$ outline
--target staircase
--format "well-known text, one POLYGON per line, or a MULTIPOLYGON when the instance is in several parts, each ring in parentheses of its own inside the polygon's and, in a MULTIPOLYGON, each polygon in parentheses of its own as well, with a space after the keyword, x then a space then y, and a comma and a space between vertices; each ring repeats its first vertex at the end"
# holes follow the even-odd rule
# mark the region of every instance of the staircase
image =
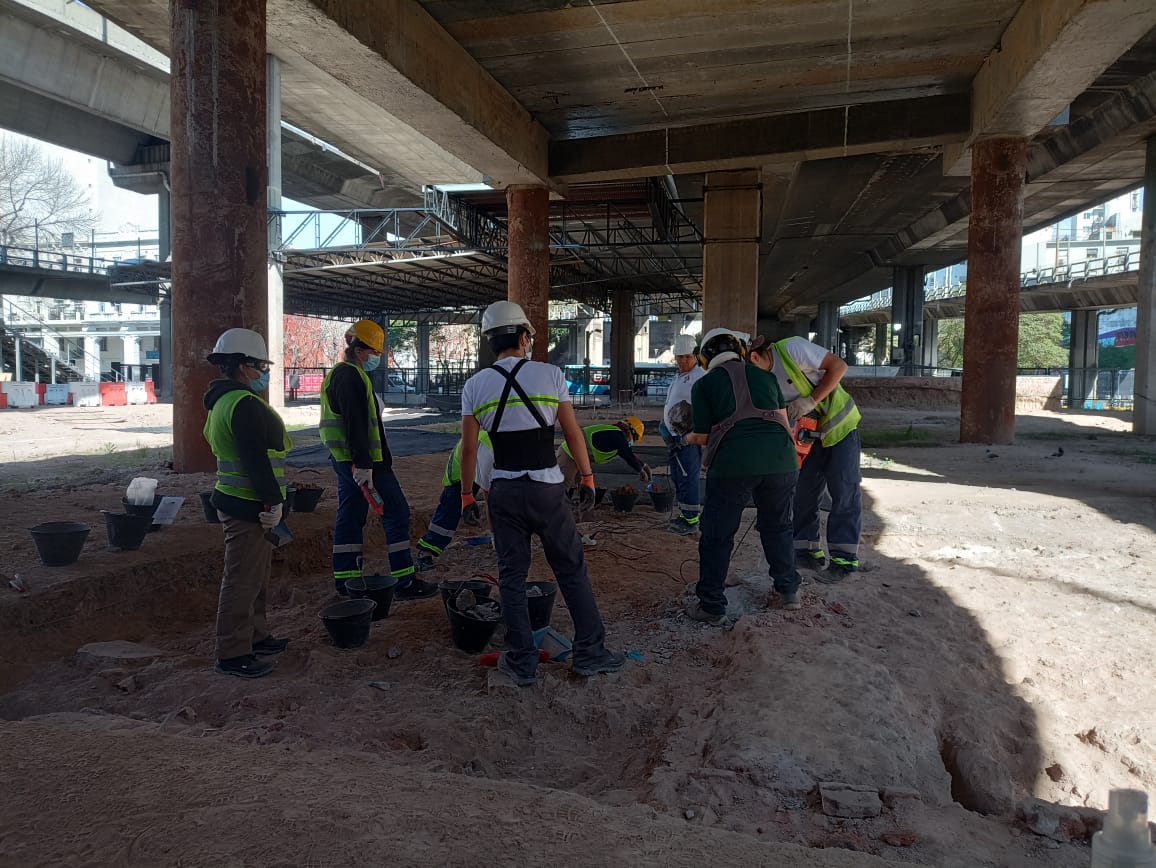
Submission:
MULTIPOLYGON (((21 369, 18 374, 15 370, 16 357, 14 337, 7 329, 0 325, 0 344, 2 348, 3 362, 0 372, 11 374, 14 381, 52 383, 52 364, 54 356, 28 339, 21 340, 21 369)), ((83 373, 61 359, 56 358, 56 383, 66 383, 84 380, 83 373)))

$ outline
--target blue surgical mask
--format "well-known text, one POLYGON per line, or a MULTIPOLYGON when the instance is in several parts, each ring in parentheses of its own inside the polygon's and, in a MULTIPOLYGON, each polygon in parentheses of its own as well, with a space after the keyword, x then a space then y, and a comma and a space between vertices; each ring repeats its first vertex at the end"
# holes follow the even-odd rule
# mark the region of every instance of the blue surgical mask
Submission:
POLYGON ((367 373, 373 372, 375 370, 379 367, 381 359, 381 355, 372 355, 367 358, 363 364, 363 370, 367 373))
POLYGON ((259 377, 250 380, 250 386, 253 391, 258 392, 264 391, 269 388, 270 380, 270 372, 266 371, 266 372, 261 373, 259 377))

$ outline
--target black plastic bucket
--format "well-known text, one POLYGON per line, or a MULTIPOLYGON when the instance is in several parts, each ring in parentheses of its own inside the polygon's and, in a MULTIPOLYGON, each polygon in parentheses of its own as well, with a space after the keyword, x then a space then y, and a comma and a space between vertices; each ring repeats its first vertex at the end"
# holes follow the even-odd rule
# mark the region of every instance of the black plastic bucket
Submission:
POLYGON ((32 536, 42 563, 46 566, 53 567, 71 564, 78 559, 91 529, 89 525, 81 522, 64 521, 43 523, 31 528, 30 532, 32 536))
POLYGON ((611 495, 614 511, 626 513, 631 512, 638 499, 638 495, 636 492, 628 493, 624 493, 613 491, 611 495))
POLYGON ((538 588, 542 589, 542 594, 534 596, 527 594, 527 599, 531 629, 536 631, 549 625, 553 607, 557 592, 557 586, 554 582, 536 581, 527 583, 527 592, 532 588, 538 588))
POLYGON ((457 610, 449 602, 445 607, 450 623, 452 642, 458 649, 468 653, 478 653, 483 651, 489 643, 500 621, 500 602, 482 600, 480 604, 492 607, 499 613, 499 617, 489 620, 482 620, 457 610))
POLYGON ((306 513, 314 511, 325 489, 319 487, 317 488, 297 488, 294 495, 293 504, 293 511, 296 512, 306 513))
POLYGON ((650 498, 655 511, 660 512, 670 512, 673 500, 673 494, 667 491, 651 491, 650 498))
MULTIPOLYGON (((163 499, 163 495, 155 495, 152 504, 139 505, 130 503, 127 498, 122 498, 122 503, 125 513, 132 515, 136 515, 147 516, 152 518, 163 499)), ((151 524, 149 528, 150 532, 160 530, 162 526, 158 524, 151 524)))
POLYGON ((297 490, 294 486, 286 486, 285 499, 283 506, 283 511, 287 513, 295 511, 295 497, 297 490))
POLYGON ((199 493, 200 498, 206 522, 211 523, 220 523, 216 508, 211 503, 211 499, 213 491, 199 493))
POLYGON ((448 609, 452 604, 453 600, 460 591, 469 589, 479 599, 491 597, 491 592, 496 591, 497 586, 489 582, 480 580, 447 580, 439 584, 443 603, 448 609))
POLYGON ((346 589, 352 599, 371 599, 377 604, 372 616, 372 620, 377 621, 386 618, 389 614, 398 581, 396 577, 388 575, 376 575, 348 579, 345 583, 346 589))
POLYGON ((152 517, 147 515, 136 515, 103 511, 106 519, 107 542, 109 550, 135 550, 139 549, 152 523, 152 517))
POLYGON ((335 645, 339 648, 355 648, 363 646, 369 638, 373 612, 377 604, 371 599, 351 599, 328 606, 320 612, 319 616, 335 645))
POLYGON ((604 501, 605 496, 607 492, 607 489, 602 487, 595 487, 595 504, 596 506, 600 504, 604 501))

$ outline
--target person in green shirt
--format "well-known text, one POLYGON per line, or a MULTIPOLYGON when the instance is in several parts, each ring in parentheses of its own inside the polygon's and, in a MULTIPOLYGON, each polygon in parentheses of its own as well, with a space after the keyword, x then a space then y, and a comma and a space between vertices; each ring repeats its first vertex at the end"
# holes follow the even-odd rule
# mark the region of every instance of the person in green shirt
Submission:
POLYGON ((686 610, 690 618, 721 627, 727 623, 725 584, 736 533, 745 507, 752 499, 757 510, 757 527, 773 584, 787 609, 800 609, 798 590, 800 578, 794 564, 792 507, 799 469, 781 392, 773 375, 745 363, 747 335, 718 327, 704 335, 696 356, 708 373, 693 385, 691 397, 693 432, 687 436, 688 442, 704 446, 703 464, 708 472, 699 546, 700 576, 696 588, 697 602, 686 610))

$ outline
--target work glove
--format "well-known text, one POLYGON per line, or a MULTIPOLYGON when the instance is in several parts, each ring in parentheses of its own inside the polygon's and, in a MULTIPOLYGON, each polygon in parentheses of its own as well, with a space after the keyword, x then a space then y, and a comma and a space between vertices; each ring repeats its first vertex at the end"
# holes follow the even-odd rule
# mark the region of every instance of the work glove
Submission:
POLYGON ((649 466, 644 463, 639 473, 639 480, 645 483, 649 483, 652 478, 652 472, 649 466))
POLYGON ((477 527, 481 525, 481 509, 479 505, 472 494, 467 493, 463 493, 461 497, 462 509, 462 513, 461 517, 464 524, 473 527, 477 527))
POLYGON ((582 477, 578 492, 578 504, 580 512, 584 512, 594 509, 596 497, 594 474, 582 477))
POLYGON ((258 520, 262 527, 267 530, 276 526, 281 523, 283 512, 283 504, 279 503, 268 507, 266 511, 263 511, 258 514, 258 520))
POLYGON ((355 482, 359 487, 363 485, 372 485, 372 481, 373 473, 372 468, 364 468, 354 467, 352 470, 352 475, 355 482))
POLYGON ((810 396, 800 396, 790 403, 787 408, 788 418, 793 421, 809 414, 815 410, 817 406, 817 402, 810 396))

